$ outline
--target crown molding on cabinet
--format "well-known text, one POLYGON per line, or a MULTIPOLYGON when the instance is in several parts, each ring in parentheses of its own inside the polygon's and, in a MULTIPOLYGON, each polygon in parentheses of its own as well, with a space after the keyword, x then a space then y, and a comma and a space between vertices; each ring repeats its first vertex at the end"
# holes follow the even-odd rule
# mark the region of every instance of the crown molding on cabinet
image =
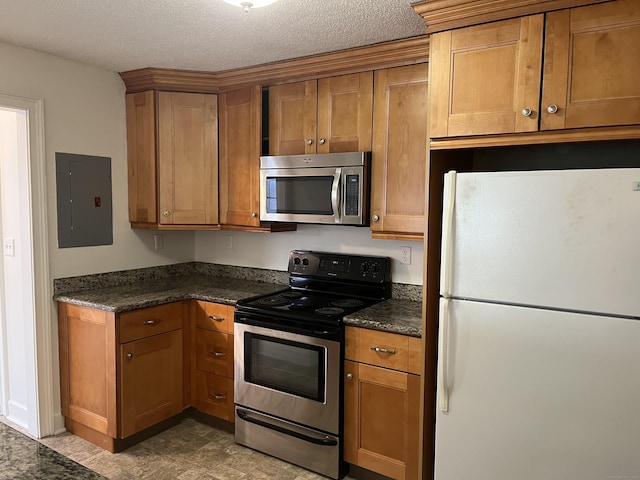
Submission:
POLYGON ((413 9, 423 18, 427 26, 426 33, 431 33, 516 17, 604 2, 609 0, 424 0, 411 5, 413 9))
POLYGON ((125 84, 127 93, 134 93, 149 90, 164 90, 184 92, 213 93, 259 84, 265 86, 287 83, 413 64, 428 62, 429 40, 427 35, 396 41, 266 64, 218 72, 189 71, 151 67, 119 73, 125 84))

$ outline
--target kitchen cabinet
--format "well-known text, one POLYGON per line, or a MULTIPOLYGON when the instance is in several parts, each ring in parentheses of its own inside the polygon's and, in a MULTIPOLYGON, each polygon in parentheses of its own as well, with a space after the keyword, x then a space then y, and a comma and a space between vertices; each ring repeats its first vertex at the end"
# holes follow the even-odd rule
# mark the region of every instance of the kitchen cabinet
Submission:
POLYGON ((599 4, 579 7, 480 25, 434 34, 431 41, 431 82, 430 133, 431 138, 442 137, 529 132, 588 127, 631 125, 640 123, 640 57, 630 54, 640 42, 640 5, 635 0, 618 0, 599 4))
POLYGON ((348 462, 395 479, 418 479, 419 440, 420 378, 422 357, 420 339, 391 333, 351 327, 347 327, 345 353, 344 444, 344 459, 348 462))
POLYGON ((405 238, 416 240, 421 239, 424 233, 425 181, 427 142, 427 110, 428 64, 417 64, 376 71, 374 75, 373 144, 372 155, 371 192, 371 219, 370 226, 373 237, 398 239, 405 238))
POLYGON ((372 132, 373 72, 365 72, 356 74, 345 75, 269 87, 269 155, 281 155, 346 152, 351 151, 371 151, 372 132))
POLYGON ((233 323, 234 307, 232 306, 200 301, 192 301, 192 332, 194 349, 192 353, 193 374, 192 378, 193 406, 203 412, 234 423, 235 414, 234 407, 233 384, 234 355, 233 344, 233 323))
POLYGON ((176 302, 117 314, 64 303, 59 303, 59 333, 62 412, 67 430, 112 452, 119 450, 121 445, 119 441, 180 413, 185 408, 183 394, 183 324, 186 318, 184 302, 176 302))
POLYGON ((129 192, 129 218, 133 227, 166 229, 218 227, 218 146, 217 95, 209 94, 146 91, 127 95, 127 125, 129 192))

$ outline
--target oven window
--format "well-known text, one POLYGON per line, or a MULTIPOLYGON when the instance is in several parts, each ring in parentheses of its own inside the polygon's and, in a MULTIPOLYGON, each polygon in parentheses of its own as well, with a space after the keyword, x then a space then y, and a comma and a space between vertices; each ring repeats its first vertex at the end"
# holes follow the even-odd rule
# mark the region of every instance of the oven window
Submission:
POLYGON ((325 381, 326 349, 320 346, 308 345, 292 341, 246 332, 244 338, 245 348, 244 361, 245 381, 320 402, 325 402, 325 381))
POLYGON ((325 176, 267 177, 266 182, 267 195, 266 208, 267 213, 304 214, 334 215, 331 200, 332 187, 335 176, 327 175, 325 176))

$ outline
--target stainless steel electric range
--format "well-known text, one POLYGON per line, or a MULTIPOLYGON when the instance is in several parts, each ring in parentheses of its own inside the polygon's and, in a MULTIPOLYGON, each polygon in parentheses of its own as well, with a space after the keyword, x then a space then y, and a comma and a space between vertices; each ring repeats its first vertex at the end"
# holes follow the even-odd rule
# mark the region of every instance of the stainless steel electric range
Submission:
POLYGON ((342 317, 391 297, 390 258, 295 250, 290 253, 288 267, 290 288, 271 294, 237 301, 235 314, 234 337, 236 425, 235 430, 236 442, 285 460, 332 478, 339 478, 346 472, 342 458, 343 412, 342 377, 344 358, 344 328, 342 317))

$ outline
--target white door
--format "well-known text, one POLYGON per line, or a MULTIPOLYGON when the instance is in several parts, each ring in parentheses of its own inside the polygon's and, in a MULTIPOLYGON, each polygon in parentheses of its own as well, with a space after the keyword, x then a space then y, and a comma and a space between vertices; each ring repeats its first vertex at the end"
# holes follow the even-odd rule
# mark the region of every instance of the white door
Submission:
POLYGON ((454 202, 444 201, 450 208, 444 213, 443 267, 442 292, 444 296, 485 300, 525 305, 546 306, 573 310, 640 317, 640 295, 637 290, 640 267, 640 169, 594 169, 588 170, 482 173, 457 173, 455 187, 451 181, 453 177, 448 174, 445 191, 453 194, 454 202))
POLYGON ((508 480, 598 480, 620 478, 637 478, 640 474, 640 414, 640 321, 466 301, 442 299, 443 304, 448 302, 448 322, 441 318, 441 328, 449 334, 440 351, 438 387, 438 399, 449 393, 448 411, 437 410, 435 480, 508 480))

